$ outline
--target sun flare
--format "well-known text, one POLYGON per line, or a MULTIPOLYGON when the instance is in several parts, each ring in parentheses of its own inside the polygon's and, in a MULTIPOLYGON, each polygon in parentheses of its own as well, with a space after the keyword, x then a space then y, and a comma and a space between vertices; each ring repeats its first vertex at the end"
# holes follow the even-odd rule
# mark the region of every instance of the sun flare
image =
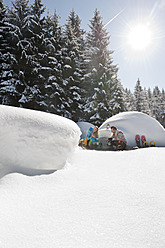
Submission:
POLYGON ((143 51, 147 49, 151 43, 152 41, 152 33, 149 25, 139 24, 138 24, 133 27, 130 28, 128 35, 128 43, 131 47, 133 49, 136 51, 143 51))

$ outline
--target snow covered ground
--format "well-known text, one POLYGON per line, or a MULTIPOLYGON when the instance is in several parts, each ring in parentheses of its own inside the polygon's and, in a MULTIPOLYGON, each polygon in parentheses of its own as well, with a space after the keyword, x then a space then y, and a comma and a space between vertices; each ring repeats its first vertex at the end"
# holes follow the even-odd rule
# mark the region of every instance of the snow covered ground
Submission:
POLYGON ((30 177, 22 174, 15 173, 7 175, 1 179, 0 196, 0 201, 1 205, 0 210, 0 247, 5 248, 34 248, 38 247, 43 248, 48 247, 52 248, 56 247, 69 248, 98 248, 102 247, 107 248, 111 247, 116 248, 165 248, 165 234, 164 236, 165 225, 165 155, 164 157, 165 148, 146 148, 133 151, 116 152, 90 151, 77 149, 72 157, 72 161, 66 165, 64 169, 60 170, 48 175, 43 175, 30 177))
MULTIPOLYGON (((52 248, 56 247, 63 248, 146 248, 165 248, 165 237, 164 233, 165 227, 165 147, 158 147, 116 152, 106 151, 96 151, 84 150, 77 148, 72 150, 71 156, 67 161, 63 169, 55 171, 41 170, 33 170, 31 166, 27 168, 11 164, 10 156, 6 157, 7 162, 5 164, 1 163, 0 176, 0 245, 1 248, 43 248, 47 247, 52 248)), ((28 161, 30 164, 30 157, 28 161)))

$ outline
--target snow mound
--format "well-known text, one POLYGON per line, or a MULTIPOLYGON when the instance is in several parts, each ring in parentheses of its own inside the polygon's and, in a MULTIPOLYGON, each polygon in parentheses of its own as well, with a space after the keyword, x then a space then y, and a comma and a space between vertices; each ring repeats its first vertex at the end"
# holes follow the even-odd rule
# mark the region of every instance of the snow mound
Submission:
POLYGON ((75 148, 77 147, 81 133, 81 132, 77 125, 72 121, 60 116, 56 115, 33 110, 25 109, 14 107, 0 105, 0 148, 1 166, 18 166, 27 168, 49 170, 54 170, 61 169, 65 164, 67 160, 72 154, 75 148))
POLYGON ((88 122, 77 122, 77 124, 79 127, 82 133, 81 138, 82 139, 84 139, 87 135, 88 131, 90 127, 94 127, 94 125, 88 122))
POLYGON ((147 141, 150 145, 150 142, 154 140, 156 144, 156 146, 165 146, 165 130, 161 124, 155 119, 145 114, 140 112, 133 111, 131 112, 124 112, 116 115, 108 119, 100 126, 99 131, 99 136, 100 138, 105 137, 109 137, 111 132, 111 130, 106 128, 108 123, 110 126, 114 125, 120 130, 124 132, 127 141, 127 145, 130 146, 136 146, 135 138, 136 134, 143 135, 145 135, 147 141))

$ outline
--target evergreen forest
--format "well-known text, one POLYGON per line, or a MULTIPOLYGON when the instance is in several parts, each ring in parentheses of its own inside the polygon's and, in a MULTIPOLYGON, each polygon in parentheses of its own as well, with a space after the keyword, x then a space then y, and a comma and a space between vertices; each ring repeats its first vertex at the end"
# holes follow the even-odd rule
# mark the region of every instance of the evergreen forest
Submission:
POLYGON ((46 13, 46 9, 40 0, 36 0, 30 5, 28 0, 14 0, 11 9, 0 1, 0 104, 32 109, 60 115, 75 121, 86 121, 99 126, 108 118, 118 113, 125 111, 137 111, 145 113, 155 118, 165 127, 165 91, 156 86, 152 89, 143 88, 139 79, 135 83, 134 92, 124 88, 118 76, 119 67, 113 63, 113 55, 114 51, 109 50, 110 44, 110 35, 104 27, 103 19, 97 9, 89 21, 89 32, 86 31, 81 28, 81 20, 74 10, 70 12, 64 26, 60 25, 60 18, 56 11, 52 14, 46 13))

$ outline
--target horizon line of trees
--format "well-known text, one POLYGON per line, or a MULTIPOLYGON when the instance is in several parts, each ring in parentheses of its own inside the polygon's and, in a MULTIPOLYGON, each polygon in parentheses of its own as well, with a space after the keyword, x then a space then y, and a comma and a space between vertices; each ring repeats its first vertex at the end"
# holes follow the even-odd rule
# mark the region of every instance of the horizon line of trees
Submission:
POLYGON ((118 66, 114 65, 112 56, 114 51, 109 50, 110 36, 104 27, 103 21, 99 11, 95 9, 93 18, 89 22, 89 31, 87 32, 81 28, 81 21, 78 15, 72 9, 64 26, 59 25, 59 17, 57 13, 44 15, 46 9, 40 0, 36 0, 29 6, 29 0, 14 0, 10 9, 0 1, 0 104, 32 109, 38 110, 60 115, 76 121, 87 121, 99 126, 108 118, 120 112, 127 111, 138 111, 143 112, 155 118, 165 127, 165 96, 164 89, 160 90, 157 85, 153 90, 141 88, 139 78, 136 84, 133 93, 128 89, 124 89, 118 77, 118 66))

